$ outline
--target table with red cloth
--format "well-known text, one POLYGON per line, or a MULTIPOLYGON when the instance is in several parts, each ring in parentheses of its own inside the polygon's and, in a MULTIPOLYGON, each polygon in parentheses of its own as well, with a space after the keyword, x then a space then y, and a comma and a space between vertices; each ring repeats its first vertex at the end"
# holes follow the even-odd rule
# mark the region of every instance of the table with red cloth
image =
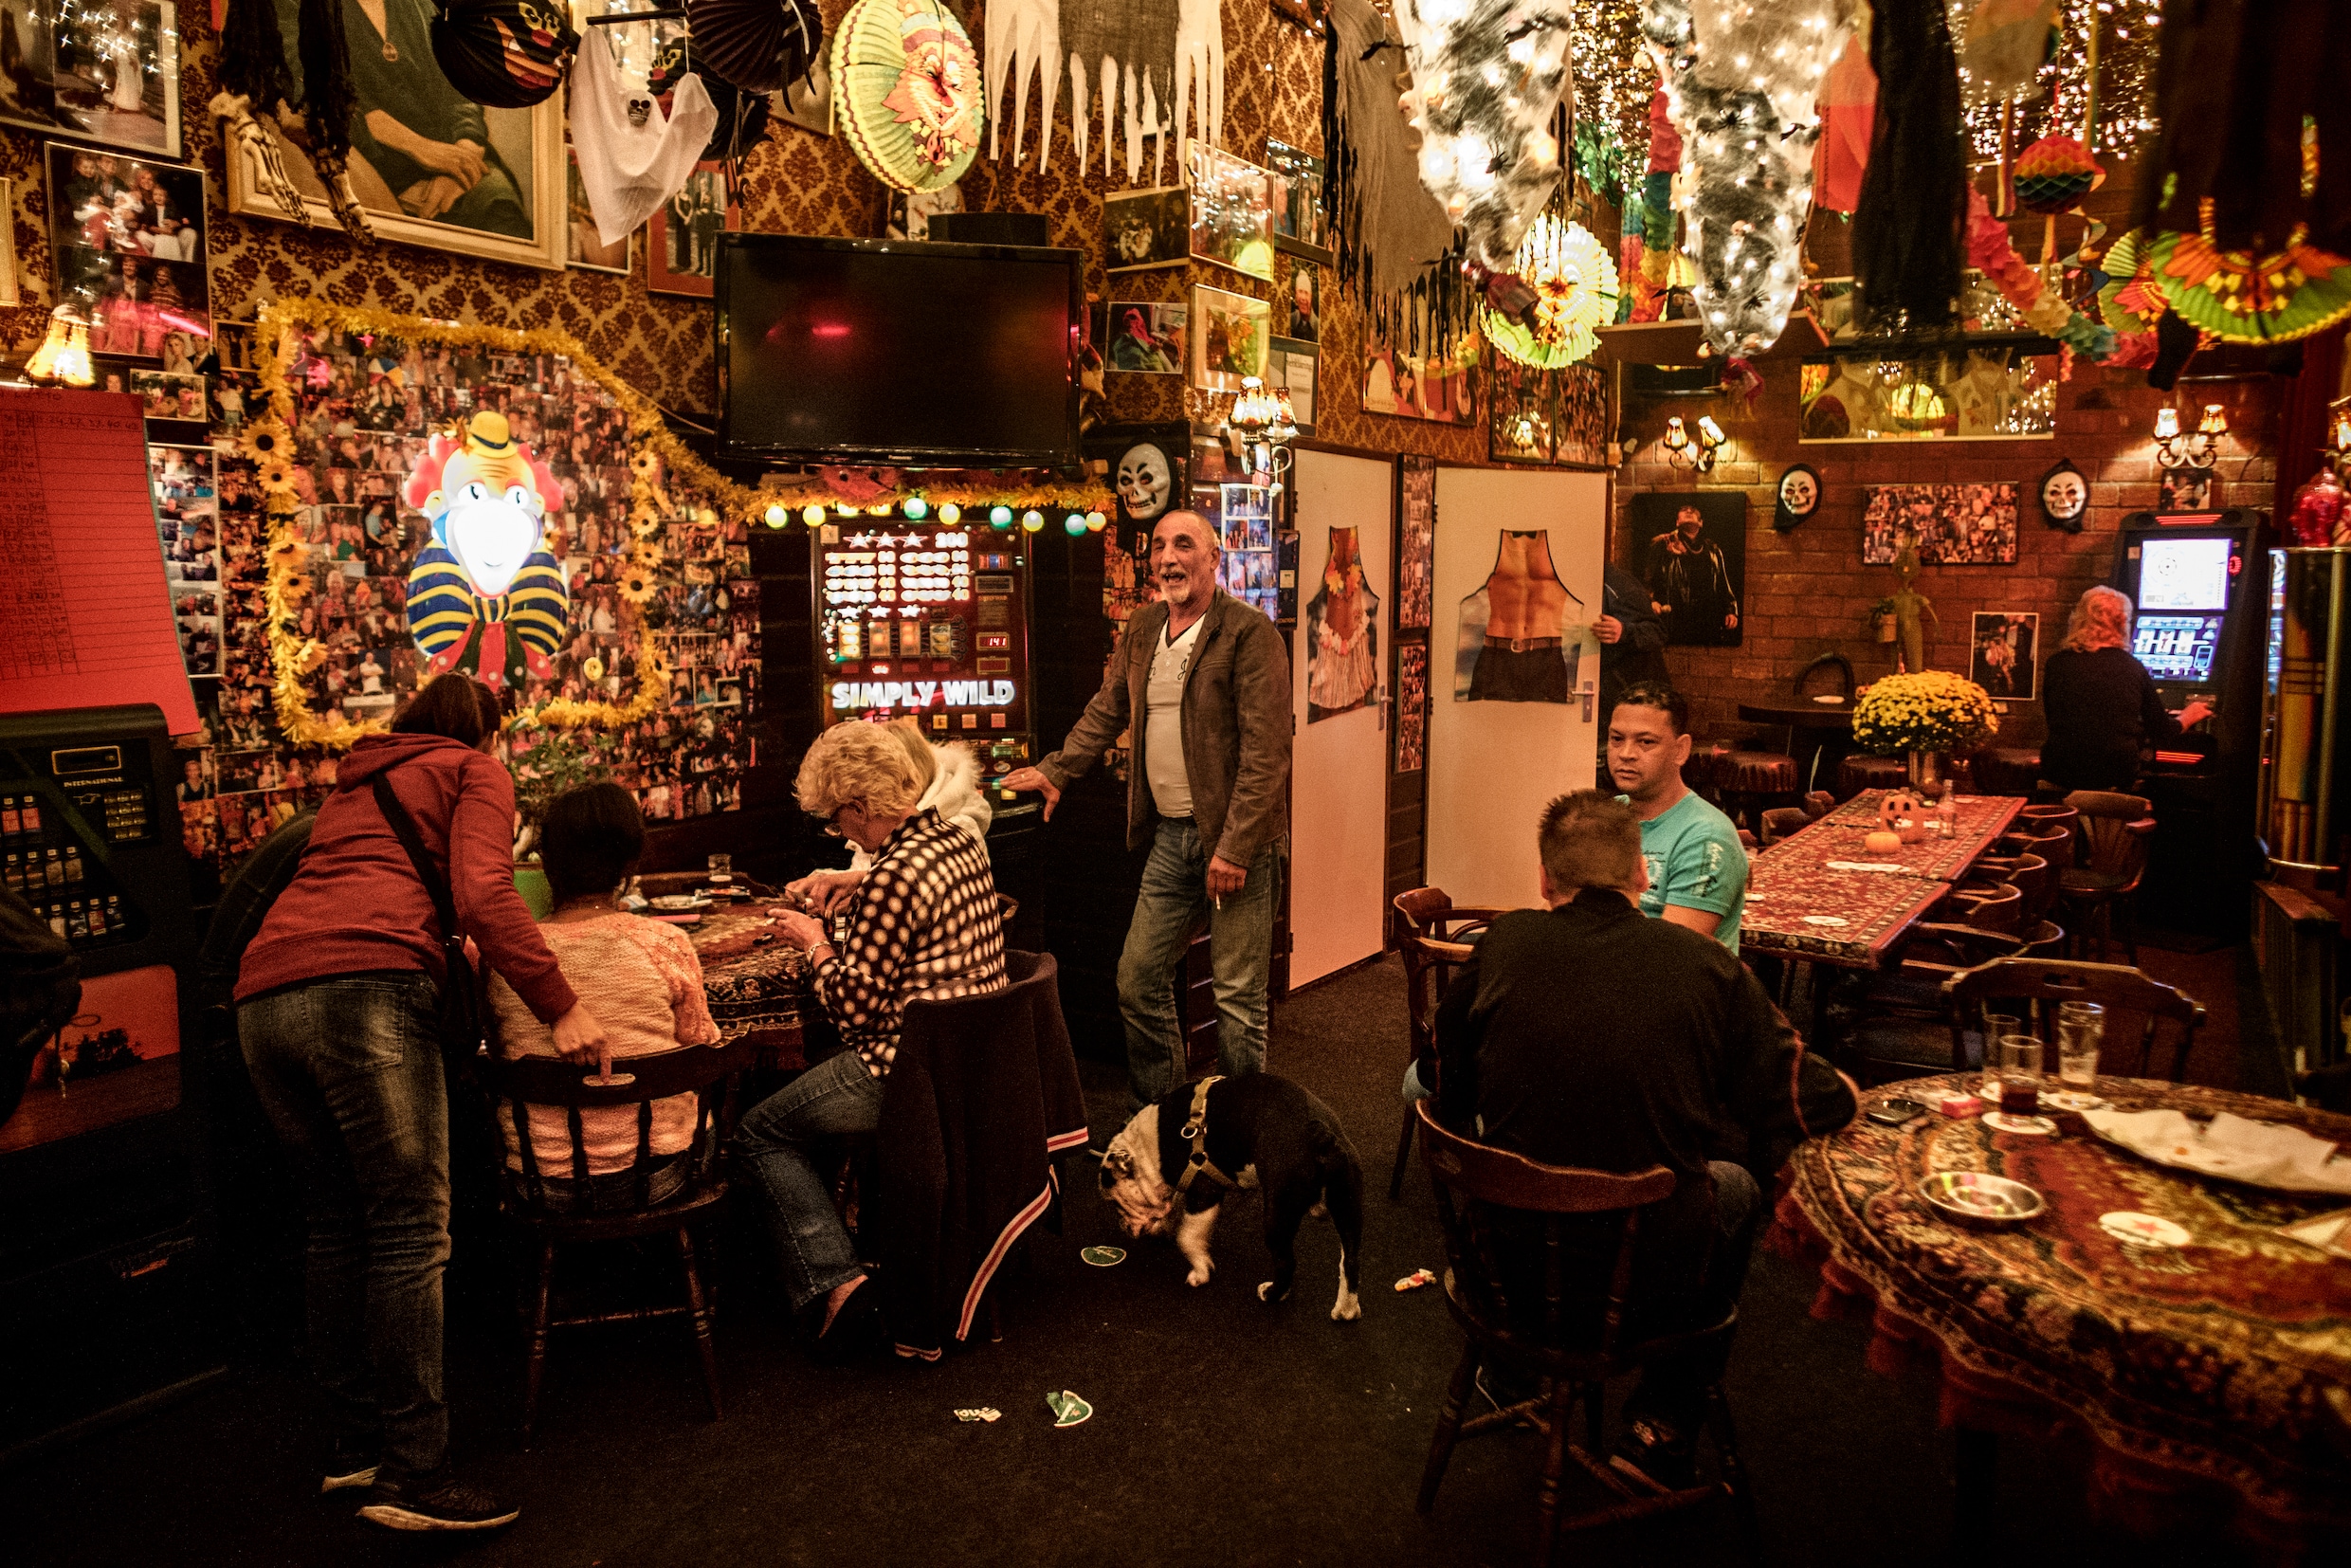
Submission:
MULTIPOLYGON (((2022 796, 1955 795, 1955 836, 1950 839, 1930 836, 1889 852, 1868 851, 1862 845, 1868 832, 1879 830, 1879 806, 1887 792, 1869 789, 1765 851, 1765 856, 1802 857, 1813 861, 1842 860, 1895 863, 1921 876, 1949 882, 1962 877, 2009 828, 2026 802, 2022 796)), ((1933 806, 1929 802, 1924 815, 1932 821, 1933 806)))
MULTIPOLYGON (((2056 1136, 2023 1136, 1933 1113, 1898 1130, 1861 1121, 1798 1148, 1775 1216, 1774 1246, 1820 1268, 1815 1316, 1856 1316, 1873 1326, 1868 1364, 1886 1375, 1919 1362, 1940 1372, 1941 1421, 1972 1433, 2077 1433, 2090 1442, 2093 1510, 2144 1531, 2214 1518, 2282 1554, 2351 1548, 2351 1465, 2336 1446, 2324 1390, 2351 1384, 2351 1264, 2279 1234, 2277 1228, 2344 1207, 2342 1195, 2283 1194, 2163 1168, 2097 1138, 2078 1116, 2058 1112, 2056 1136), (1948 1220, 1919 1195, 1927 1176, 1948 1170, 1995 1173, 2028 1184, 2048 1200, 2044 1214, 2020 1226, 1983 1229, 1948 1220), (2185 1228, 2192 1240, 2178 1249, 2125 1244, 2100 1228, 2099 1216, 2118 1210, 2151 1213, 2185 1228)), ((2196 1117, 2223 1110, 2351 1141, 2351 1119, 2252 1096, 2134 1079, 2100 1078, 2096 1089, 2123 1111, 2170 1105, 2196 1117)), ((1903 1082, 1895 1091, 1924 1103, 1963 1085, 1959 1077, 1903 1082)), ((1959 1498, 1962 1520, 1983 1499, 1959 1498)))
POLYGON ((1740 929, 1741 954, 1858 969, 1884 968, 1900 938, 1949 892, 1948 884, 1904 871, 1878 872, 1832 869, 1807 856, 1777 856, 1781 845, 1752 862, 1740 929))
MULTIPOLYGON (((768 914, 775 903, 772 892, 748 883, 758 896, 745 903, 713 904, 685 929, 702 967, 705 999, 724 1042, 750 1039, 762 1052, 761 1066, 793 1071, 805 1067, 803 1021, 822 1018, 809 993, 806 957, 784 942, 768 914)), ((691 891, 705 880, 699 874, 668 873, 642 877, 639 888, 648 897, 691 891)))

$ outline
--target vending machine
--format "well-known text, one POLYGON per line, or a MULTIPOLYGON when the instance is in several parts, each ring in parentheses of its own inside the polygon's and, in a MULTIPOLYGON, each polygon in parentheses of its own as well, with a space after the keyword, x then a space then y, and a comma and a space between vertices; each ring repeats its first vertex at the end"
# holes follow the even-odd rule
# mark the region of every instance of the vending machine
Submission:
MULTIPOLYGON (((956 740, 971 746, 991 782, 1030 763, 1038 755, 1031 708, 1029 639, 1030 592, 1029 536, 1012 529, 889 518, 838 520, 814 531, 813 590, 820 728, 852 719, 879 721, 913 718, 932 741, 956 740)), ((1037 813, 1037 798, 990 789, 994 833, 1024 827, 1037 813)))

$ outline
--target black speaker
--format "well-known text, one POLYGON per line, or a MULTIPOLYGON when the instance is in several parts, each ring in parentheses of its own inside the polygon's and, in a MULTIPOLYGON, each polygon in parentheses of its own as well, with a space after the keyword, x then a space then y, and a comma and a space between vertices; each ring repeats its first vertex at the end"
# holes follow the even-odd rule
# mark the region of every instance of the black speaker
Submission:
POLYGON ((1049 220, 1042 213, 965 211, 936 213, 928 219, 927 237, 931 242, 993 245, 1043 247, 1050 246, 1049 220))

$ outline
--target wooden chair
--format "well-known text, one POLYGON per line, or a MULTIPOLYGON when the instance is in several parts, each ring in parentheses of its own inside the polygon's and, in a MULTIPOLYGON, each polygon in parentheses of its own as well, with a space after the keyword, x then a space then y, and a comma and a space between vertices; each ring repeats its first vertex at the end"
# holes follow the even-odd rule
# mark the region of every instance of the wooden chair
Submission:
MULTIPOLYGON (((2170 1038, 2169 1082, 2181 1083, 2205 1010, 2195 999, 2132 967, 2005 957, 1955 975, 1943 984, 1956 1059, 1960 1052, 1961 1030, 1972 1021, 1979 1027, 1986 1002, 2028 1002, 2031 1030, 2054 1045, 2057 1008, 2068 1001, 2092 1002, 2105 1008, 2105 1030, 2099 1068, 2102 1074, 2147 1077, 2167 1034, 2170 1038)), ((2048 1071, 2056 1071, 2052 1055, 2048 1071)))
POLYGON ((723 1414, 707 1301, 687 1226, 715 1209, 728 1192, 718 1152, 739 1112, 738 1080, 756 1053, 752 1043, 738 1042, 715 1048, 695 1047, 614 1061, 612 1083, 600 1084, 592 1072, 553 1056, 481 1057, 485 1092, 503 1106, 519 1141, 520 1169, 501 1165, 503 1212, 538 1242, 522 1419, 522 1444, 529 1448, 540 1395, 550 1327, 690 1313, 713 1420, 723 1414), (552 1285, 556 1249, 565 1244, 624 1240, 663 1233, 675 1235, 687 1293, 683 1305, 551 1319, 552 1285), (637 1137, 629 1193, 619 1201, 597 1195, 584 1145, 583 1112, 611 1107, 634 1107, 637 1137), (650 1149, 653 1103, 688 1092, 699 1095, 693 1143, 675 1158, 685 1163, 685 1185, 659 1202, 652 1201, 650 1189, 656 1159, 650 1149), (526 1106, 559 1107, 569 1127, 571 1204, 556 1208, 529 1129, 526 1106))
POLYGON ((2065 804, 2080 812, 2081 866, 2057 858, 2061 899, 2073 913, 2069 921, 2080 946, 2096 927, 2098 961, 2105 961, 2118 911, 2123 921, 2124 947, 2133 967, 2136 963, 2135 894, 2146 867, 2149 844, 2157 826, 2150 802, 2143 797, 2116 792, 2077 791, 2068 796, 2065 804))
POLYGON ((1951 900, 1962 911, 1961 923, 1976 929, 2014 936, 2020 935, 2024 921, 2025 902, 2022 889, 2012 884, 2002 883, 1955 887, 1951 900))
POLYGON ((1766 848, 1809 826, 1815 819, 1803 806, 1773 808, 1762 812, 1760 845, 1766 848))
POLYGON ((1467 1340, 1433 1431, 1415 1506, 1428 1515, 1458 1439, 1532 1420, 1546 1438, 1532 1562, 1549 1568, 1558 1532, 1625 1522, 1704 1502, 1720 1491, 1731 1499, 1753 1546, 1752 1502, 1720 1382, 1708 1385, 1709 1426, 1721 1466, 1721 1485, 1662 1493, 1644 1492, 1608 1464, 1603 1434, 1605 1382, 1664 1355, 1727 1340, 1737 1325, 1735 1307, 1718 1322, 1692 1332, 1635 1340, 1627 1333, 1641 1212, 1671 1196, 1676 1177, 1664 1166, 1624 1175, 1550 1166, 1454 1135, 1437 1123, 1423 1102, 1414 1107, 1425 1160, 1431 1174, 1448 1251, 1443 1286, 1449 1310, 1467 1340), (1465 1421, 1463 1413, 1480 1366, 1498 1362, 1540 1379, 1543 1391, 1533 1399, 1465 1421), (1559 1484, 1569 1456, 1617 1501, 1563 1522, 1559 1517, 1559 1484), (1595 1278, 1571 1240, 1604 1237, 1611 1218, 1616 1231, 1605 1278, 1595 1278), (1580 1446, 1567 1437, 1574 1406, 1583 1404, 1588 1442, 1580 1446), (1524 1255, 1530 1244, 1540 1246, 1540 1259, 1524 1255))
POLYGON ((1807 793, 1803 802, 1803 808, 1811 819, 1816 820, 1828 814, 1834 810, 1838 803, 1837 797, 1828 790, 1815 789, 1807 793))
POLYGON ((2044 840, 2053 833, 2061 831, 2066 835, 2065 842, 2045 856, 2053 867, 2071 866, 2075 860, 2074 846, 2079 832, 2080 811, 2069 805, 2029 804, 2021 808, 2012 826, 2015 830, 2028 831, 2044 840))
MULTIPOLYGON (((1424 1086, 1433 1088, 1435 1082, 1434 1013, 1454 967, 1467 959, 1472 950, 1465 939, 1482 931, 1501 909, 1477 907, 1456 908, 1442 888, 1423 887, 1396 895, 1392 903, 1398 918, 1394 937, 1406 969, 1410 1058, 1424 1086)), ((1414 1127, 1413 1105, 1406 1105, 1390 1183, 1390 1201, 1399 1201, 1414 1127)))
POLYGON ((1960 1071, 1976 1065, 1963 1040, 1956 1044, 1946 1026, 1949 1005, 1942 993, 1946 980, 1990 961, 2015 956, 2024 945, 2017 936, 1946 921, 1915 924, 1905 939, 1897 968, 1845 987, 1829 1011, 1833 1054, 1864 1087, 1902 1079, 1960 1071))

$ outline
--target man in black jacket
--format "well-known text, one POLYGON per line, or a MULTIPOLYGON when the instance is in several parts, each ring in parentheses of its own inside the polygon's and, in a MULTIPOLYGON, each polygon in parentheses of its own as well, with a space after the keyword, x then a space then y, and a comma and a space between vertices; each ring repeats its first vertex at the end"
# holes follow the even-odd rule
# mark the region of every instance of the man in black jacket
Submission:
MULTIPOLYGON (((1635 903, 1647 884, 1638 816, 1619 798, 1586 790, 1553 800, 1540 820, 1538 842, 1546 911, 1516 910, 1496 919, 1449 989, 1437 1015, 1440 1121, 1462 1133, 1548 1164, 1624 1173, 1664 1164, 1677 1176, 1676 1193, 1643 1217, 1632 1307, 1635 1333, 1672 1332, 1718 1323, 1737 1301, 1774 1173, 1800 1140, 1845 1126, 1858 1108, 1853 1085, 1805 1048, 1754 975, 1718 943, 1669 921, 1644 919, 1635 903)), ((1707 1383, 1720 1375, 1720 1363, 1653 1363, 1627 1408, 1628 1435, 1613 1463, 1664 1488, 1688 1486, 1707 1383)))
POLYGON ((1645 683, 1670 684, 1663 653, 1667 629, 1655 611, 1649 586, 1633 574, 1612 563, 1604 566, 1602 614, 1594 621, 1595 634, 1602 645, 1600 658, 1598 731, 1604 747, 1609 719, 1624 692, 1633 684, 1645 683))

